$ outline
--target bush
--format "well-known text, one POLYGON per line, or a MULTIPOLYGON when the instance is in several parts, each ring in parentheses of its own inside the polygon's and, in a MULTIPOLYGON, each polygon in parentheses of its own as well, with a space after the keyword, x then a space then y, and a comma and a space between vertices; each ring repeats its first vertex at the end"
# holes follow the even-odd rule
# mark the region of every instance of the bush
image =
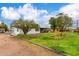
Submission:
POLYGON ((18 39, 25 39, 23 40, 28 39, 29 39, 29 36, 20 34, 16 36, 18 39))
POLYGON ((26 35, 22 34, 20 34, 16 36, 18 39, 25 39, 23 40, 27 39, 36 38, 40 35, 35 34, 31 35, 33 34, 26 35))

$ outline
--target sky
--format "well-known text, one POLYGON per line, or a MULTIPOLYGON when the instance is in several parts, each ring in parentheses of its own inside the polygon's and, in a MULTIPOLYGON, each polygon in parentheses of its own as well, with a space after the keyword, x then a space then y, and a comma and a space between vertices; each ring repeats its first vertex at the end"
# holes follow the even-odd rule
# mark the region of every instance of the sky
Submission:
POLYGON ((0 21, 5 22, 3 23, 7 24, 9 27, 11 23, 15 20, 20 20, 18 19, 23 18, 23 20, 33 20, 37 23, 42 27, 49 27, 49 22, 48 24, 50 17, 54 16, 54 18, 56 14, 60 13, 64 12, 62 13, 68 14, 71 18, 72 16, 73 20, 78 20, 79 18, 79 4, 75 3, 77 4, 69 3, 33 3, 29 4, 25 3, 0 3, 0 21))

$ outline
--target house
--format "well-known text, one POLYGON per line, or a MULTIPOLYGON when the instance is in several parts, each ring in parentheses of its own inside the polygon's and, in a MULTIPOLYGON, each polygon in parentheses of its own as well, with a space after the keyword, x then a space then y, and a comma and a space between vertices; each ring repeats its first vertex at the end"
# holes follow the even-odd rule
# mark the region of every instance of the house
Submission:
POLYGON ((14 36, 15 36, 19 34, 23 34, 23 31, 22 30, 18 28, 13 27, 11 28, 10 29, 10 34, 14 36))
POLYGON ((40 32, 43 33, 49 32, 50 30, 50 28, 40 28, 40 32))
MULTIPOLYGON (((22 30, 18 28, 12 27, 11 26, 10 33, 11 35, 15 36, 19 34, 24 34, 22 30)), ((30 30, 26 33, 29 34, 36 34, 40 33, 40 30, 37 30, 37 32, 34 28, 30 30)))
POLYGON ((35 30, 34 28, 32 29, 31 30, 26 33, 28 34, 36 34, 40 33, 40 30, 35 30))

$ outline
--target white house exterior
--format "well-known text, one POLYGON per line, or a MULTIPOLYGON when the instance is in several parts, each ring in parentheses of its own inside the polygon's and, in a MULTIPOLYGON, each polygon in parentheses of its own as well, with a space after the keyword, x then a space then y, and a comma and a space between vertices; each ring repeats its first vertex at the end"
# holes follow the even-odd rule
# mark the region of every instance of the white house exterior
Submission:
POLYGON ((10 29, 10 34, 14 36, 18 35, 19 34, 23 34, 23 31, 20 29, 13 27, 10 29))
POLYGON ((36 31, 35 29, 31 29, 28 33, 27 31, 27 34, 36 34, 40 33, 40 30, 36 31))
MULTIPOLYGON (((18 28, 12 27, 10 31, 10 34, 14 36, 18 35, 19 34, 23 34, 23 31, 22 30, 18 28)), ((40 30, 36 31, 35 29, 32 29, 25 34, 36 34, 40 33, 40 30)))

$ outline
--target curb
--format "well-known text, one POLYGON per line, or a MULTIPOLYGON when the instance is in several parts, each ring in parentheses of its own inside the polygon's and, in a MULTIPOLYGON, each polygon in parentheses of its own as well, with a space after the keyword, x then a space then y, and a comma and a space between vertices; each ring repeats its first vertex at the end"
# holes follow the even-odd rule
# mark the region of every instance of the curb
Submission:
POLYGON ((48 50, 52 52, 52 51, 61 55, 62 56, 68 56, 63 53, 57 50, 53 49, 47 47, 34 42, 27 40, 25 41, 29 41, 28 42, 41 47, 48 50))

